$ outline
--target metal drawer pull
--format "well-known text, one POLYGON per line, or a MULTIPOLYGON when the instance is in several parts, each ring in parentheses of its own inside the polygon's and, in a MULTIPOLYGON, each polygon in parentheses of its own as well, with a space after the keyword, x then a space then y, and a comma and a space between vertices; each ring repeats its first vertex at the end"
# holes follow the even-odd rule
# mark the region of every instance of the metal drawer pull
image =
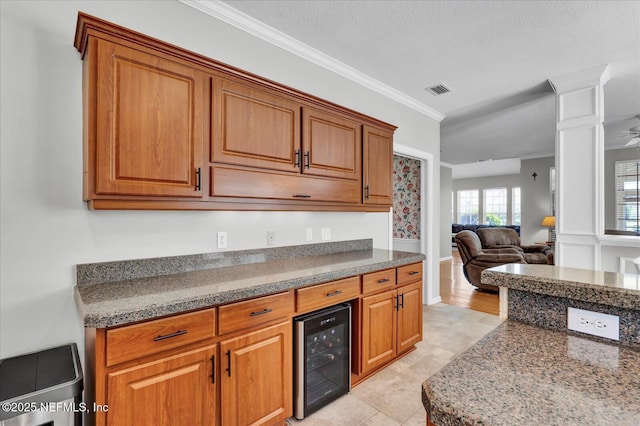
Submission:
POLYGON ((212 383, 215 383, 215 355, 214 355, 210 357, 211 362, 212 372, 210 376, 211 378, 212 383))
POLYGON ((272 312, 272 309, 268 309, 268 308, 261 311, 251 312, 250 316, 252 316, 252 317, 261 315, 266 314, 272 312))
POLYGON ((381 284, 385 283, 390 281, 391 280, 384 278, 386 279, 380 279, 376 281, 380 284, 381 284))
POLYGON ((187 330, 180 330, 173 333, 165 335, 160 335, 154 338, 153 340, 155 341, 159 341, 175 337, 182 335, 187 334, 187 330))
POLYGON ((420 273, 417 271, 412 271, 407 274, 411 276, 416 275, 420 273))
POLYGON ((294 194, 293 197, 296 198, 311 198, 311 195, 303 194, 294 194))
POLYGON ((327 292, 326 297, 330 297, 338 295, 342 293, 342 291, 341 290, 337 290, 330 293, 328 293, 327 292))

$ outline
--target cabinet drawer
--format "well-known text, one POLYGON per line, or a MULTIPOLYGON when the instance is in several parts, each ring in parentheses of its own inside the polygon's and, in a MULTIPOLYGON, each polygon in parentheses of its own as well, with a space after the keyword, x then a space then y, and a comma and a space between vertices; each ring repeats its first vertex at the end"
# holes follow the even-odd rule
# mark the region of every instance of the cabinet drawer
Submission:
POLYGON ((420 263, 417 263, 400 267, 397 268, 397 284, 400 285, 411 282, 417 281, 422 279, 422 273, 423 269, 421 261, 420 263))
POLYGON ((219 319, 218 330, 220 335, 250 327, 276 319, 290 315, 293 311, 293 292, 287 292, 231 304, 219 307, 219 319))
POLYGON ((396 283, 396 269, 389 269, 364 275, 363 274, 362 287, 363 287, 362 294, 368 294, 373 293, 395 287, 396 283))
POLYGON ((349 300, 353 299, 358 297, 360 292, 360 278, 358 276, 349 278, 301 289, 296 290, 296 312, 305 312, 329 306, 349 300))
POLYGON ((202 311, 188 313, 132 325, 106 331, 106 362, 108 366, 135 359, 210 338, 215 336, 215 309, 209 309, 202 311))

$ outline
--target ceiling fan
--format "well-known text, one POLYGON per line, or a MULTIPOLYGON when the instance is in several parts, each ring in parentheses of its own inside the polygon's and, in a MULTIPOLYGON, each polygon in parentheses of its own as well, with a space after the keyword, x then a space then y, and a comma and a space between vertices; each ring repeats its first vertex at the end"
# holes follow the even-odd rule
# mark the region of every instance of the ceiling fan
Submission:
POLYGON ((640 126, 634 126, 629 129, 629 131, 625 131, 623 132, 627 136, 631 136, 631 139, 625 144, 625 148, 627 146, 637 145, 640 141, 640 126))
MULTIPOLYGON (((640 144, 640 126, 633 126, 627 131, 620 131, 621 135, 614 138, 630 138, 625 144, 624 146, 627 147, 640 144)), ((640 120, 640 113, 634 117, 640 120)))

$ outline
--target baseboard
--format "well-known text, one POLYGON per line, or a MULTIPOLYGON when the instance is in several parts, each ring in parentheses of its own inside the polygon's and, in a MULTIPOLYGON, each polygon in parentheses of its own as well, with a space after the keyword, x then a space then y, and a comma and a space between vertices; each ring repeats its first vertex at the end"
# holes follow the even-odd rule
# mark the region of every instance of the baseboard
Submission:
POLYGON ((440 296, 439 296, 432 298, 428 298, 427 301, 427 305, 431 305, 436 304, 442 302, 442 300, 440 296))
POLYGON ((454 258, 451 256, 446 256, 448 257, 444 257, 440 258, 440 262, 445 261, 451 260, 454 258))

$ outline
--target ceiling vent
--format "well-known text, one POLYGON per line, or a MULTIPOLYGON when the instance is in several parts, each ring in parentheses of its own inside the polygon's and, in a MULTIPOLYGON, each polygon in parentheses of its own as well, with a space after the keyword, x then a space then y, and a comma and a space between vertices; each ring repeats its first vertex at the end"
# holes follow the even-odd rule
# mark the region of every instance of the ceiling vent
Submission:
POLYGON ((444 94, 452 91, 450 88, 441 83, 438 84, 433 86, 431 86, 424 89, 436 96, 444 94))

